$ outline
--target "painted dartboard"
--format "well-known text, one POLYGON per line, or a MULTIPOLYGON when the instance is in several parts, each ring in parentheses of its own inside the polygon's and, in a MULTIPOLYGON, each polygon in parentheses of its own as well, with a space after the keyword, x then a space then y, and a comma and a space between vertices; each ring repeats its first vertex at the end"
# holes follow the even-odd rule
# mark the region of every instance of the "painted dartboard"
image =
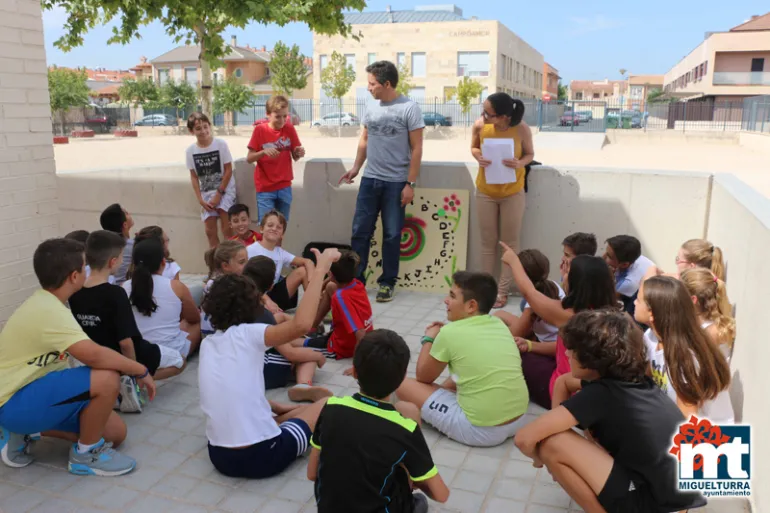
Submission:
MULTIPOLYGON (((407 206, 405 221, 400 240, 400 267, 398 286, 408 289, 430 291, 440 290, 451 286, 451 276, 456 270, 465 269, 467 253, 468 207, 469 191, 461 191, 437 189, 417 189, 412 203, 407 206)), ((380 221, 371 242, 370 255, 366 271, 367 285, 374 286, 382 271, 382 231, 380 221)))

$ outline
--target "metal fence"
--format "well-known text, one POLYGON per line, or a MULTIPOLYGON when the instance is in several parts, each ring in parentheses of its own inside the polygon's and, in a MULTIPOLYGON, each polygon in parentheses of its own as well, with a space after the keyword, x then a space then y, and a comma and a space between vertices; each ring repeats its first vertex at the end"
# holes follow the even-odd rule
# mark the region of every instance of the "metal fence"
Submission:
MULTIPOLYGON (((627 100, 623 101, 575 100, 545 102, 535 99, 522 100, 525 107, 524 122, 542 131, 603 132, 609 129, 697 131, 746 131, 770 132, 770 96, 757 96, 734 102, 716 102, 710 99, 658 103, 627 100)), ((108 133, 116 129, 134 126, 162 127, 179 126, 194 111, 201 108, 177 109, 173 108, 145 109, 130 107, 87 107, 69 110, 64 117, 57 113, 52 116, 54 134, 90 129, 98 133, 108 133)), ((295 125, 315 128, 345 126, 358 127, 373 99, 367 98, 341 102, 298 99, 291 100, 291 118, 295 125)), ((468 113, 464 113, 459 102, 419 97, 413 99, 421 108, 426 127, 468 127, 482 115, 483 105, 480 101, 471 105, 468 113)), ((232 123, 237 126, 249 126, 266 117, 265 101, 258 101, 243 111, 233 114, 232 123)), ((226 123, 224 114, 216 114, 212 121, 215 126, 222 126, 226 123)))
POLYGON ((747 98, 743 102, 743 116, 741 126, 742 130, 764 133, 770 133, 770 95, 747 98))

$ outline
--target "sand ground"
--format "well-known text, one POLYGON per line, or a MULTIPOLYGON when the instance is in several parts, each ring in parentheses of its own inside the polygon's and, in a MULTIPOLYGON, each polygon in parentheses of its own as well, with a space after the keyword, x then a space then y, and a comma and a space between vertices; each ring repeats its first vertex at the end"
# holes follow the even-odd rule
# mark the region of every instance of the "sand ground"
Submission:
MULTIPOLYGON (((680 144, 622 143, 606 145, 600 150, 558 149, 537 149, 538 134, 535 139, 536 160, 548 165, 636 169, 667 170, 733 173, 766 196, 770 197, 770 153, 755 152, 737 145, 684 143, 680 144)), ((169 163, 183 163, 185 150, 193 141, 191 136, 168 135, 148 136, 144 133, 136 139, 118 139, 108 136, 102 136, 92 139, 71 139, 70 145, 56 145, 55 154, 58 170, 110 169, 169 163)), ((351 159, 355 157, 357 137, 324 137, 310 130, 300 134, 308 158, 336 158, 351 159)), ((470 136, 451 139, 425 140, 423 157, 424 161, 470 161, 470 136)), ((246 157, 248 136, 223 136, 228 143, 234 158, 246 157)))

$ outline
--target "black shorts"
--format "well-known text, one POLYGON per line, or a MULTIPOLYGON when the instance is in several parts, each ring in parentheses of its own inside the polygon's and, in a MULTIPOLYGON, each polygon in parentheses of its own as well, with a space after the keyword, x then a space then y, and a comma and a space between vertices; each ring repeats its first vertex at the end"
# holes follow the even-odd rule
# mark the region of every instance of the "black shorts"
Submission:
POLYGON ((238 449, 207 445, 211 462, 218 471, 226 476, 238 478, 267 478, 278 474, 306 452, 312 433, 307 423, 300 419, 294 418, 280 424, 281 433, 275 437, 247 447, 238 449))
POLYGON ((598 500, 608 513, 644 513, 658 511, 659 507, 646 484, 638 479, 633 479, 628 471, 615 461, 606 483, 598 496, 598 500))
POLYGON ((293 376, 292 364, 287 365, 275 363, 266 363, 263 368, 263 372, 266 390, 285 387, 289 383, 293 376))
POLYGON ((136 354, 136 361, 145 366, 152 376, 154 375, 160 365, 160 348, 156 345, 141 338, 134 340, 134 351, 136 354))
POLYGON ((283 310, 290 310, 297 307, 298 301, 298 295, 295 291, 295 295, 290 297, 286 282, 286 278, 282 278, 279 282, 275 284, 267 294, 269 298, 283 310))

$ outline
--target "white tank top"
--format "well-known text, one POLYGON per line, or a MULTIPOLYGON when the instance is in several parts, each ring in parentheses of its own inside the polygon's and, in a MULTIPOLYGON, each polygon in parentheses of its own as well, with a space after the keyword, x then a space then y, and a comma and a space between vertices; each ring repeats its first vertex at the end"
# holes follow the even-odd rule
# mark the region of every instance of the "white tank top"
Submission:
MULTIPOLYGON (((143 338, 153 343, 179 349, 177 346, 186 338, 180 328, 180 322, 182 307, 182 303, 171 287, 171 280, 159 275, 153 275, 153 298, 158 307, 156 311, 150 316, 146 316, 133 308, 135 320, 143 338)), ((128 280, 122 285, 130 297, 132 287, 132 280, 128 280)))

